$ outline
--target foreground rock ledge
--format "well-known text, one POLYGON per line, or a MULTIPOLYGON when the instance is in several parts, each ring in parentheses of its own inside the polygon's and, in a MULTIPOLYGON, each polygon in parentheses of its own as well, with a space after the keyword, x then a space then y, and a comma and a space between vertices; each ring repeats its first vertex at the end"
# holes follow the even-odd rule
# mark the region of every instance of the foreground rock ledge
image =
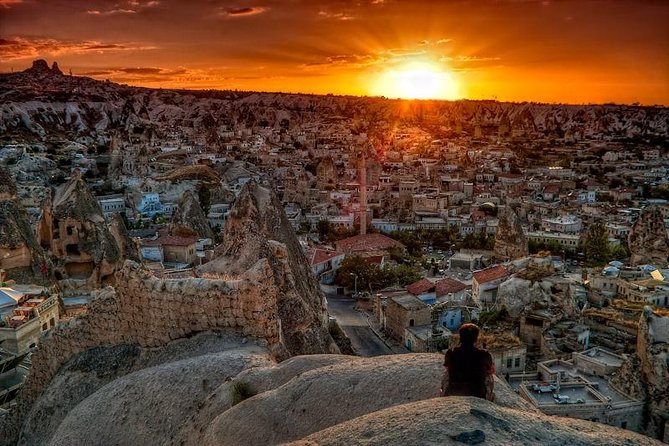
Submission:
POLYGON ((496 445, 528 445, 535 444, 544 446, 571 445, 661 445, 657 441, 639 434, 600 424, 575 419, 547 416, 499 406, 482 399, 467 397, 448 397, 431 399, 392 407, 353 419, 311 435, 302 440, 290 443, 291 446, 360 445, 454 445, 473 444, 496 445))
POLYGON ((63 370, 37 403, 33 415, 25 427, 20 444, 70 445, 89 444, 135 445, 140 444, 185 445, 272 445, 276 444, 319 445, 389 444, 396 445, 465 444, 485 438, 484 444, 652 445, 658 443, 648 437, 596 423, 541 415, 520 398, 503 381, 496 381, 496 403, 474 398, 436 398, 441 376, 441 354, 407 354, 368 358, 331 354, 297 356, 277 363, 261 345, 229 335, 202 334, 154 351, 137 354, 132 368, 142 368, 114 379, 90 392, 88 396, 65 406, 58 402, 58 395, 84 392, 96 371, 79 366, 63 370))

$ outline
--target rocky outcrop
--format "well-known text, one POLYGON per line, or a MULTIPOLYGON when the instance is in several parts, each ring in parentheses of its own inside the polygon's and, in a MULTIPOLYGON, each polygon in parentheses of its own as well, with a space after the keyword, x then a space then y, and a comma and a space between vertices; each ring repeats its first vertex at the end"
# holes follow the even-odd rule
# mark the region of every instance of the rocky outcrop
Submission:
POLYGON ((38 239, 41 246, 50 252, 56 264, 54 274, 64 288, 75 289, 93 289, 108 281, 122 263, 121 253, 115 239, 107 227, 103 213, 98 203, 88 189, 80 174, 75 172, 70 180, 56 190, 52 201, 48 200, 43 204, 41 217, 38 223, 38 239))
POLYGON ((456 446, 480 444, 489 445, 535 445, 556 446, 569 444, 580 445, 621 446, 626 445, 660 445, 656 441, 632 432, 600 424, 574 419, 546 416, 498 406, 485 400, 468 397, 450 397, 426 400, 392 407, 362 416, 311 435, 300 441, 288 443, 292 446, 339 445, 361 444, 368 445, 393 445, 400 446, 412 444, 431 445, 452 445, 456 446))
POLYGON ((438 354, 413 354, 363 358, 340 355, 319 355, 297 356, 277 364, 263 347, 228 334, 204 333, 194 338, 175 341, 158 349, 112 348, 76 356, 59 373, 35 406, 22 432, 20 444, 69 445, 75 444, 260 445, 293 442, 297 444, 462 444, 466 438, 486 438, 486 444, 655 444, 651 438, 592 422, 541 415, 500 380, 496 380, 496 402, 492 403, 481 399, 456 397, 436 398, 442 374, 442 356, 438 354))
POLYGON ((24 73, 41 76, 63 75, 62 71, 59 68, 57 62, 53 62, 52 68, 49 68, 47 61, 43 59, 39 59, 34 61, 33 62, 31 68, 24 70, 24 73))
POLYGON ((187 228, 197 234, 199 238, 208 238, 213 239, 214 235, 206 216, 203 211, 195 195, 190 191, 185 191, 179 200, 177 209, 174 214, 172 221, 173 226, 183 227, 187 228))
POLYGON ((46 261, 44 254, 38 243, 26 212, 16 196, 16 187, 12 179, 4 167, 0 165, 0 268, 9 271, 8 277, 12 278, 13 274, 12 270, 27 269, 36 274, 40 272, 42 263, 46 261))
POLYGON ((558 276, 551 276, 549 270, 530 265, 499 285, 497 297, 497 305, 507 311, 512 318, 517 318, 526 311, 538 309, 548 309, 559 318, 576 318, 578 311, 577 304, 571 296, 569 288, 569 282, 558 276))
POLYGON ((512 260, 529 255, 527 239, 523 231, 523 229, 517 216, 511 208, 507 208, 506 210, 500 213, 499 219, 499 223, 495 237, 495 244, 494 249, 495 257, 501 260, 512 260))
POLYGON ((662 214, 660 210, 657 206, 647 206, 642 211, 639 217, 632 227, 628 239, 628 245, 631 252, 631 257, 630 261, 631 265, 652 264, 661 267, 666 266, 669 255, 669 244, 662 214))
POLYGON ((640 318, 637 339, 637 352, 627 358, 613 379, 612 384, 632 397, 645 401, 647 405, 643 420, 646 435, 657 438, 662 431, 666 414, 669 410, 669 314, 665 312, 654 312, 650 307, 646 307, 640 318))
POLYGON ((548 306, 550 299, 550 285, 544 286, 539 282, 534 282, 517 277, 513 277, 501 283, 498 290, 497 301, 499 306, 505 308, 512 318, 517 318, 523 313, 525 309, 535 306, 548 306))
POLYGON ((120 214, 113 214, 111 221, 109 225, 109 229, 117 244, 120 250, 121 257, 122 259, 131 260, 137 262, 141 262, 140 254, 137 245, 130 236, 126 227, 123 219, 120 214))
POLYGON ((279 201, 271 191, 250 181, 239 195, 226 222, 223 244, 217 250, 218 257, 198 269, 201 273, 207 275, 233 275, 258 267, 261 263, 267 272, 261 284, 268 289, 268 295, 276 298, 279 318, 281 322, 281 336, 288 355, 330 352, 339 352, 328 330, 327 310, 324 296, 279 201))

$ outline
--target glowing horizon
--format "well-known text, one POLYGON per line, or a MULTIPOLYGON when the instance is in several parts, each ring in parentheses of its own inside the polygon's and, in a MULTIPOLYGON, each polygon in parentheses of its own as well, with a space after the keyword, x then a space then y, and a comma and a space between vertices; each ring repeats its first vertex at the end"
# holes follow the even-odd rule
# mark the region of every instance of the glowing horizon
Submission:
POLYGON ((228 2, 160 0, 71 0, 65 3, 36 0, 0 0, 0 72, 24 70, 37 58, 58 62, 65 74, 71 69, 73 74, 144 87, 196 89, 222 89, 429 99, 496 99, 501 101, 563 103, 632 103, 669 105, 669 3, 652 1, 548 0, 454 2, 371 0, 352 3, 335 0, 286 2, 277 0, 228 2))

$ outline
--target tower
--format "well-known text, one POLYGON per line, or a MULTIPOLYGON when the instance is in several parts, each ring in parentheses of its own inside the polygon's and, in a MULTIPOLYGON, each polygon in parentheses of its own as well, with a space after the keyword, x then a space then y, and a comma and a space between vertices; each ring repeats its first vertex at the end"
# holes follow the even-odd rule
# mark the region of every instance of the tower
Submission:
POLYGON ((366 234, 367 191, 367 179, 366 150, 361 151, 361 159, 359 164, 360 186, 360 235, 366 234))

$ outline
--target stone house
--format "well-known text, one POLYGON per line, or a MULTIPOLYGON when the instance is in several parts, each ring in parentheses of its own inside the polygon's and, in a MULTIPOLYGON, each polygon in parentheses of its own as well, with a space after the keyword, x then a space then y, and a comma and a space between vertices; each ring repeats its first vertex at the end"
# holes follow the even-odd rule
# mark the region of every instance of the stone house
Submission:
POLYGON ((389 297, 385 311, 386 329, 391 337, 400 341, 404 344, 406 341, 406 336, 405 332, 407 328, 412 327, 426 325, 431 325, 432 321, 431 310, 430 306, 413 295, 407 294, 389 297))
POLYGON ((550 316, 538 313, 532 313, 530 314, 521 316, 520 322, 519 337, 528 347, 530 351, 534 351, 543 352, 545 348, 543 333, 550 325, 550 316))
POLYGON ((319 280, 322 284, 332 284, 334 280, 336 273, 344 259, 345 254, 337 251, 332 251, 320 248, 313 248, 307 253, 313 273, 319 280))
POLYGON ((147 248, 156 247, 161 247, 163 254, 163 261, 180 263, 193 264, 197 261, 196 247, 197 243, 197 238, 193 237, 183 237, 166 235, 162 235, 154 240, 142 241, 142 249, 144 252, 147 248))
POLYGON ((19 355, 26 353, 36 346, 42 334, 57 325, 59 321, 59 314, 58 299, 56 295, 48 297, 37 295, 24 294, 18 302, 18 306, 13 310, 12 314, 5 317, 0 328, 0 345, 6 350, 19 355))
POLYGON ((500 284, 509 277, 509 272, 504 266, 498 265, 478 271, 473 273, 472 294, 474 301, 486 304, 495 304, 497 299, 497 293, 500 284))

